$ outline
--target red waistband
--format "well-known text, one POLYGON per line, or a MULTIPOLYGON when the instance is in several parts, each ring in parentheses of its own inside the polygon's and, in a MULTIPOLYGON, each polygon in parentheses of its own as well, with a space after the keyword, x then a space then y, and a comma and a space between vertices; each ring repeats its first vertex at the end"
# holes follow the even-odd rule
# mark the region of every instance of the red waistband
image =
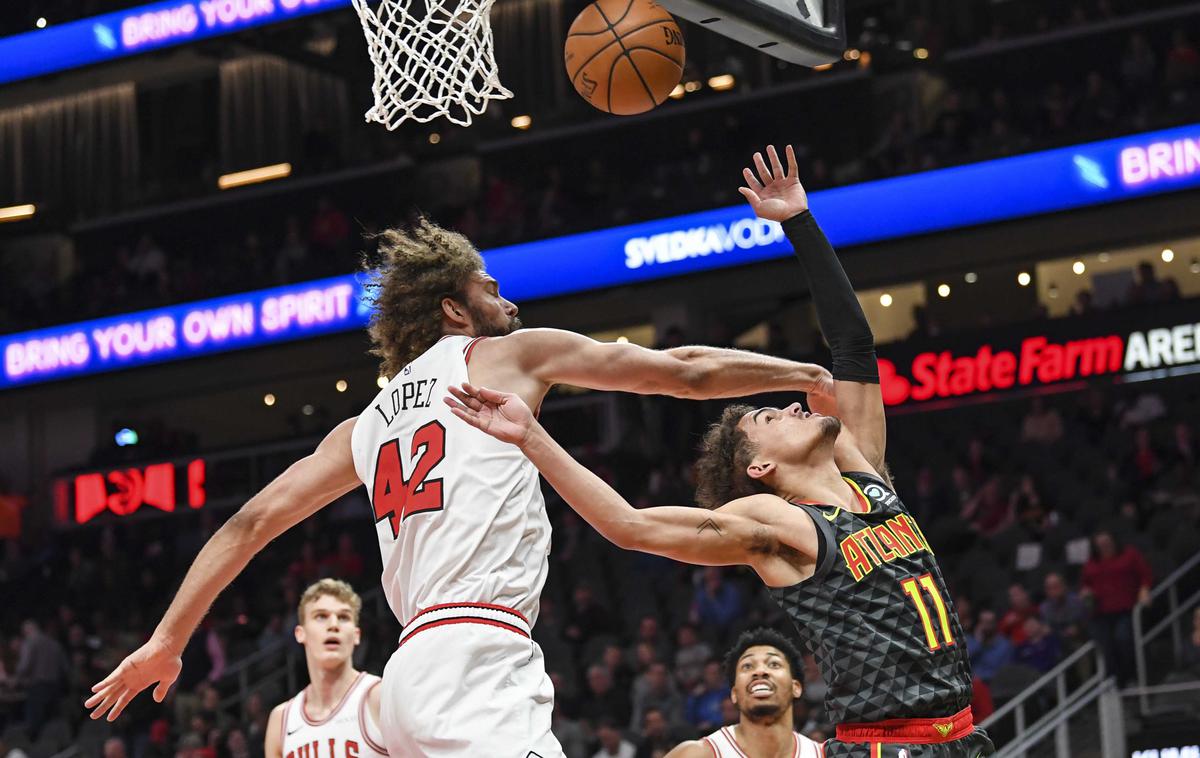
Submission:
POLYGON ((420 632, 446 625, 463 624, 477 624, 501 628, 527 638, 531 636, 528 622, 524 615, 514 609, 493 604, 460 602, 435 605, 421 610, 402 629, 398 646, 403 646, 407 641, 420 632))
POLYGON ((950 742, 963 738, 972 732, 974 725, 972 710, 969 706, 955 715, 944 718, 894 719, 870 723, 843 723, 836 726, 836 739, 841 742, 852 743, 866 743, 871 742, 913 744, 926 744, 950 742))

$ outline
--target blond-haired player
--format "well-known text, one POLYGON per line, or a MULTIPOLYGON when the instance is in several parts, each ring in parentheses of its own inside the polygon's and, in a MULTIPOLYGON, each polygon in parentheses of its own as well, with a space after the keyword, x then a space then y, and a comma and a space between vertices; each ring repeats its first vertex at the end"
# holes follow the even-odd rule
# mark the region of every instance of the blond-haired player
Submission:
POLYGON ((353 669, 352 655, 361 638, 359 623, 361 599, 345 581, 327 578, 310 585, 300 599, 295 637, 304 648, 310 684, 299 694, 272 709, 265 738, 265 758, 375 758, 388 755, 378 726, 381 700, 378 677, 353 669))

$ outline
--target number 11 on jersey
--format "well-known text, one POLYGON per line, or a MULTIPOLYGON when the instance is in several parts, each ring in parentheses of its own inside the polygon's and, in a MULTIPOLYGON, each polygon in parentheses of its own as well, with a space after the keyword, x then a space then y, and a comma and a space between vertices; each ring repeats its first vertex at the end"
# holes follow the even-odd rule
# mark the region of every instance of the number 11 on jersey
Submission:
POLYGON ((928 646, 931 651, 939 649, 943 643, 948 646, 955 644, 951 633, 949 617, 946 606, 931 574, 927 573, 918 577, 905 579, 901 583, 902 589, 912 600, 921 619, 928 646), (940 639, 934 626, 934 621, 922 595, 923 588, 932 599, 936 610, 937 620, 941 628, 942 639, 940 639))
POLYGON ((410 476, 405 479, 400 454, 400 441, 394 438, 382 444, 378 452, 372 494, 372 502, 376 523, 388 518, 394 539, 398 537, 402 521, 417 513, 443 510, 443 479, 426 479, 433 468, 445 458, 445 428, 438 421, 431 421, 418 429, 411 439, 410 454, 415 460, 410 476))

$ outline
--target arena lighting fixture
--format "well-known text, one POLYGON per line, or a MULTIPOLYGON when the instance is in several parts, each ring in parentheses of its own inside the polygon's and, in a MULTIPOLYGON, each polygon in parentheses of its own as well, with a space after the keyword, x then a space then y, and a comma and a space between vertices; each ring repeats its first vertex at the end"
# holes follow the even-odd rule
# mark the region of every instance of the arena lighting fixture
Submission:
POLYGON ((825 71, 830 70, 833 66, 832 62, 824 64, 813 67, 813 71, 825 71))
POLYGON ((844 60, 849 61, 854 61, 859 59, 861 55, 860 51, 854 48, 850 48, 845 51, 843 56, 844 60))
POLYGON ((929 52, 926 48, 920 47, 913 51, 914 58, 921 60, 925 60, 929 58, 929 52))
POLYGON ((0 223, 14 221, 24 220, 32 217, 36 211, 35 205, 31 204, 23 204, 14 206, 4 207, 0 207, 0 223))
POLYGON ((224 190, 288 177, 292 171, 291 163, 280 163, 223 175, 218 178, 218 188, 224 190))
POLYGON ((943 283, 938 286, 937 291, 938 295, 943 298, 947 298, 951 293, 951 289, 949 285, 945 283, 943 283))
POLYGON ((616 341, 619 344, 628 344, 629 341, 627 336, 619 336, 616 341))
POLYGON ((389 379, 384 376, 379 376, 377 379, 377 386, 381 389, 387 386, 389 379))
POLYGON ((1102 252, 1098 254, 1097 258, 1100 263, 1108 263, 1111 257, 1109 253, 1105 252, 1102 252))
POLYGON ((516 129, 521 130, 527 130, 532 125, 532 117, 528 115, 519 115, 511 119, 511 126, 516 129))
POLYGON ((348 385, 347 381, 343 379, 339 379, 335 385, 336 391, 340 393, 344 393, 347 389, 348 385))
POLYGON ((270 407, 274 405, 276 401, 275 395, 271 393, 268 393, 263 396, 263 401, 264 405, 270 407))
POLYGON ((880 297, 880 305, 886 308, 891 306, 893 302, 893 297, 888 293, 883 293, 880 297))
POLYGON ((730 74, 723 74, 715 76, 709 78, 707 82, 709 87, 716 91, 726 91, 731 89, 736 85, 736 80, 734 76, 730 74))
POLYGON ((36 26, 38 29, 42 29, 46 28, 47 24, 47 20, 43 17, 39 17, 36 21, 36 26))
POLYGON ((1031 282, 1031 275, 1027 272, 1020 272, 1017 277, 1018 284, 1023 287, 1028 286, 1031 282))
POLYGON ((1076 275, 1080 275, 1084 274, 1086 270, 1086 266, 1082 260, 1076 260, 1072 265, 1072 270, 1076 275))
POLYGON ((1191 273, 1196 274, 1200 274, 1200 259, 1196 258, 1193 258, 1190 265, 1189 269, 1191 273))
POLYGON ((1175 256, 1174 251, 1168 248, 1162 251, 1161 256, 1163 262, 1169 263, 1173 261, 1175 256))
POLYGON ((699 81, 689 81, 684 84, 685 92, 689 93, 693 93, 699 91, 702 87, 702 83, 699 81))
POLYGON ((964 281, 969 284, 975 284, 978 280, 978 275, 974 272, 967 272, 964 276, 964 281))
POLYGON ((315 410, 314 406, 310 404, 305 404, 301 409, 301 413, 306 416, 311 416, 314 414, 315 410))
POLYGON ((433 132, 428 136, 428 140, 429 144, 436 145, 440 143, 441 137, 439 133, 433 132))
POLYGON ((686 93, 686 89, 682 83, 675 85, 669 96, 673 99, 677 100, 683 98, 686 93))

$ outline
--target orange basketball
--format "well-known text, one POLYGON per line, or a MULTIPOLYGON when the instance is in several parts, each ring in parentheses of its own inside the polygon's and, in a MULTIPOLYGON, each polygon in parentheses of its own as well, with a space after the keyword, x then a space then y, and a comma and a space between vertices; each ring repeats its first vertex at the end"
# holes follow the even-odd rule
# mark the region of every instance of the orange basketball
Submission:
POLYGON ((654 0, 597 0, 583 10, 570 27, 565 46, 565 63, 568 75, 578 92, 597 109, 619 115, 632 115, 648 111, 665 101, 681 79, 685 58, 685 50, 681 30, 671 15, 654 0))

